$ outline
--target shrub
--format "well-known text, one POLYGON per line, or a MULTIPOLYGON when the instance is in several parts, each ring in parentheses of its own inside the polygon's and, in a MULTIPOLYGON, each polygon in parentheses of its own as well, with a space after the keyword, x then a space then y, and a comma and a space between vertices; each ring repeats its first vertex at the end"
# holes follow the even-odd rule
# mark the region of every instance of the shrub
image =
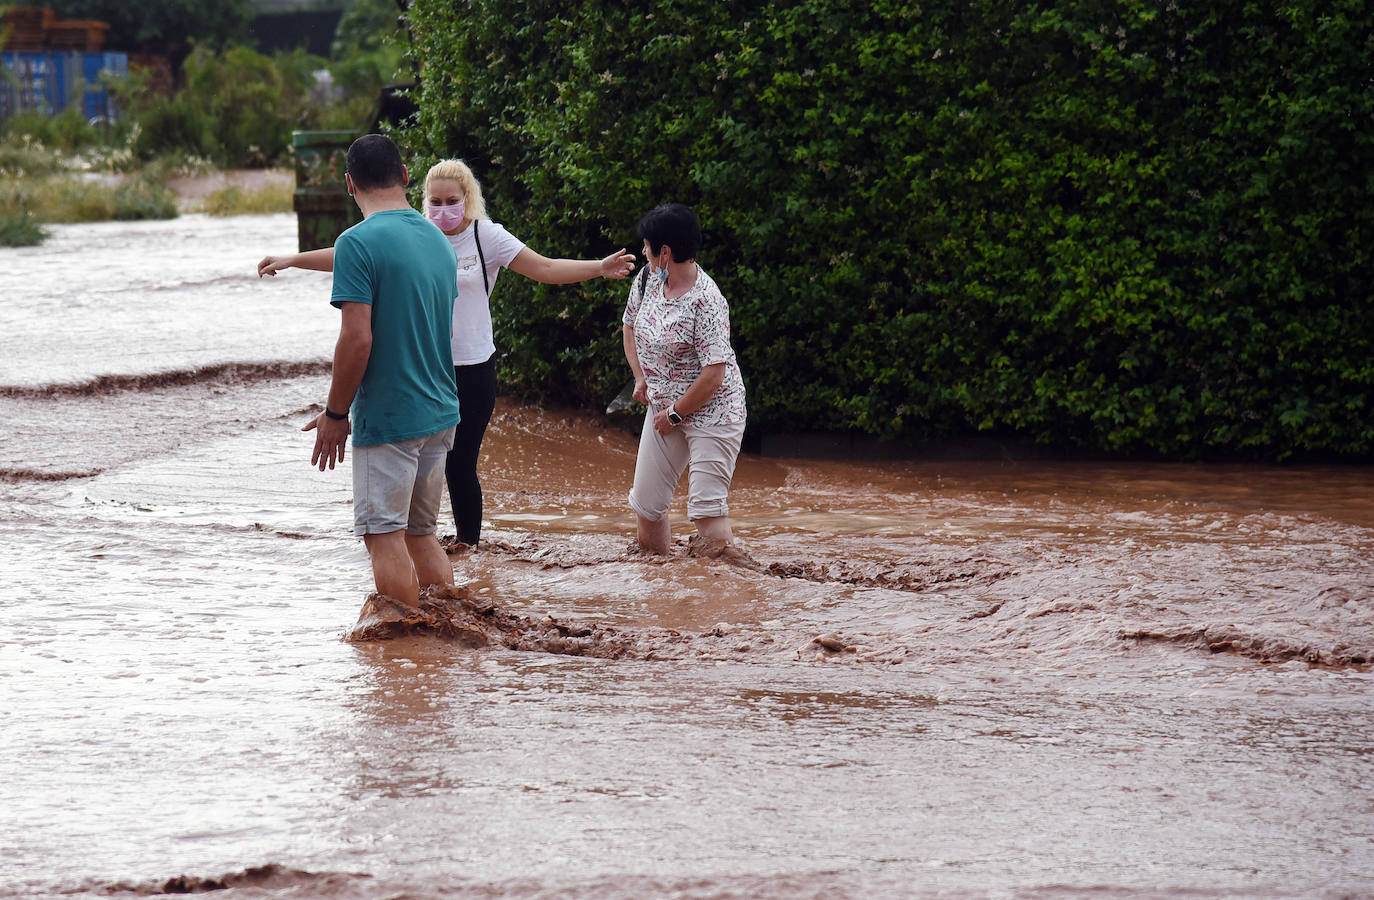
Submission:
POLYGON ((48 234, 41 224, 30 214, 15 212, 0 212, 0 246, 9 247, 17 247, 34 246, 42 243, 47 238, 48 234))
POLYGON ((143 177, 135 176, 122 180, 114 190, 111 218, 116 220, 171 219, 179 216, 175 195, 163 185, 143 177))
MULTIPOLYGON (((728 297, 754 428, 855 430, 917 441, 980 432, 1099 452, 1192 456, 1374 455, 1374 330, 1367 327, 1374 273, 1374 205, 1370 205, 1374 53, 1361 0, 1276 6, 1231 0, 1200 6, 1135 2, 1028 5, 819 1, 726 3, 668 0, 648 15, 607 4, 515 6, 501 0, 415 0, 410 9, 424 71, 420 125, 406 136, 417 172, 437 155, 467 156, 487 185, 493 211, 542 253, 593 255, 629 243, 636 218, 655 203, 678 199, 695 207, 708 234, 702 261, 728 297)), ((624 287, 549 288, 508 278, 494 307, 504 387, 522 394, 600 406, 626 378, 617 329, 624 287)))
POLYGON ((161 98, 149 101, 147 106, 136 113, 138 127, 133 140, 132 148, 136 156, 146 161, 170 153, 185 155, 220 156, 209 115, 206 110, 187 96, 179 94, 170 98, 161 98))

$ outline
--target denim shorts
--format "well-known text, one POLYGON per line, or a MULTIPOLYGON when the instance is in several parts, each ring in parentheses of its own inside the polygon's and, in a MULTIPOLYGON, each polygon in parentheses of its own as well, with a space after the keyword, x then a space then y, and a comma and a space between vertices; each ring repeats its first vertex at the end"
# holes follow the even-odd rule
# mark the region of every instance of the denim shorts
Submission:
POLYGON ((629 495, 629 504, 640 516, 655 522, 666 516, 671 506, 675 489, 684 469, 689 469, 688 517, 691 521, 728 515, 728 494, 742 440, 745 423, 698 427, 687 420, 666 435, 661 435, 653 428, 653 413, 650 409, 642 429, 633 487, 629 495))
POLYGON ((408 535, 434 534, 442 498, 446 455, 453 445, 455 429, 451 427, 429 436, 391 443, 353 447, 354 531, 356 536, 390 533, 404 529, 408 535))

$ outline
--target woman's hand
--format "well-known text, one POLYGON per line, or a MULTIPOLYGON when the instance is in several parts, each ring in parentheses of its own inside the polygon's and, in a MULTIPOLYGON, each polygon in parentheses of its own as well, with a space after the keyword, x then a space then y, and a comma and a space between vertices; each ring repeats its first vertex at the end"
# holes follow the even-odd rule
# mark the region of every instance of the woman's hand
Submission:
POLYGON ((654 429, 661 435, 666 435, 673 431, 675 427, 668 419, 667 410, 665 409, 654 413, 653 424, 654 429))
POLYGON ((647 406, 649 402, 647 387, 647 382, 642 378, 637 378, 635 384, 633 394, 633 398, 637 401, 647 406))
POLYGON ((260 278, 266 275, 273 275, 282 270, 295 267, 307 270, 322 271, 333 271, 334 247, 326 247, 294 254, 279 256, 267 256, 259 262, 257 269, 260 278))
POLYGON ((276 256, 267 256, 258 263, 257 269, 257 273, 260 278, 266 275, 270 275, 274 276, 279 271, 283 269, 290 268, 293 264, 291 256, 282 257, 276 256))
POLYGON ((623 249, 614 253, 600 261, 600 273, 602 277, 610 279, 622 279, 634 271, 635 263, 635 255, 623 249))

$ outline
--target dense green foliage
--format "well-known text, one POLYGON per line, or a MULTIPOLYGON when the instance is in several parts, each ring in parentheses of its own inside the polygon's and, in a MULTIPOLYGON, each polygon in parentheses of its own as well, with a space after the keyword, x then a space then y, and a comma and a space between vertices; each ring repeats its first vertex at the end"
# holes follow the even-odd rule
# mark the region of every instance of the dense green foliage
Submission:
MULTIPOLYGON (((465 156, 484 179, 492 212, 544 254, 594 256, 629 242, 639 214, 670 199, 694 206, 708 234, 702 262, 728 296, 754 428, 853 430, 916 441, 980 432, 1096 451, 1190 457, 1374 454, 1374 331, 1368 322, 1374 278, 1374 44, 1365 0, 1090 2, 1044 4, 799 0, 786 3, 668 0, 647 15, 597 0, 579 4, 414 0, 411 10, 423 72, 420 127, 406 136, 418 171, 435 156, 465 156)), ((602 404, 627 378, 617 331, 625 287, 547 288, 507 277, 494 305, 504 387, 528 396, 602 404)))
POLYGON ((242 45, 214 52, 200 46, 186 58, 183 69, 184 86, 170 97, 147 90, 137 70, 114 90, 122 112, 139 125, 132 147, 139 158, 150 159, 170 151, 198 155, 226 166, 262 166, 281 162, 290 144, 292 131, 310 120, 310 90, 315 82, 313 74, 324 62, 301 51, 266 56, 242 45))
POLYGON ((168 55, 178 62, 188 53, 193 43, 221 46, 231 41, 245 39, 254 6, 252 0, 157 0, 153 2, 132 2, 128 0, 44 0, 31 5, 51 8, 60 18, 104 21, 110 25, 105 42, 106 49, 129 52, 136 51, 168 55))

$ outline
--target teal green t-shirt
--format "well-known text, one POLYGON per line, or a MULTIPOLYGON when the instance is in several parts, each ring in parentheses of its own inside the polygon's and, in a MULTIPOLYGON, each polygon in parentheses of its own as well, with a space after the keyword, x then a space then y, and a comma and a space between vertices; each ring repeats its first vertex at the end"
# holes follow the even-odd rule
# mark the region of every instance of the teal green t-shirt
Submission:
POLYGON ((455 252, 443 233, 415 210, 377 211, 339 236, 335 244, 332 304, 340 309, 345 301, 371 305, 372 347, 365 372, 352 406, 353 444, 360 447, 424 437, 455 425, 460 418, 451 348, 452 315, 457 289, 455 252))

